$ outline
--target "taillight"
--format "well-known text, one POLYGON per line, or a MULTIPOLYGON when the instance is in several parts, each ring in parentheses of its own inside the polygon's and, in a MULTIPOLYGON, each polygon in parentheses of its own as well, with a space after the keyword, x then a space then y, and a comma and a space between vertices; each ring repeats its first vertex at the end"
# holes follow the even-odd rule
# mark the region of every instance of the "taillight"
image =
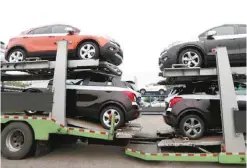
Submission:
POLYGON ((132 102, 136 102, 136 97, 134 93, 130 91, 123 91, 124 94, 128 96, 128 97, 131 101, 132 102))
POLYGON ((183 98, 181 97, 174 97, 174 98, 170 100, 169 107, 171 108, 176 104, 183 98))

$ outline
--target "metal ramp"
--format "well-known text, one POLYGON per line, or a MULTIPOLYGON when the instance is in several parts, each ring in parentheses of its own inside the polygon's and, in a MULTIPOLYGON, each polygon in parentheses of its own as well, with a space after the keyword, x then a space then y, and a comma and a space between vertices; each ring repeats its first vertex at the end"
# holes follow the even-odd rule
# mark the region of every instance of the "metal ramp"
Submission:
MULTIPOLYGON (((141 125, 133 123, 127 123, 125 126, 125 127, 120 128, 115 131, 115 137, 118 138, 125 139, 129 139, 131 138, 141 131, 142 128, 141 125)), ((67 125, 70 125, 74 127, 77 127, 86 129, 99 131, 103 131, 107 132, 108 130, 104 128, 101 124, 97 123, 95 123, 87 121, 80 119, 78 119, 66 118, 67 125)))
POLYGON ((175 146, 173 147, 180 146, 212 146, 219 145, 223 144, 223 137, 221 136, 207 136, 209 137, 204 137, 200 139, 196 140, 192 140, 179 138, 168 139, 160 141, 158 144, 159 147, 168 147, 175 146))
MULTIPOLYGON (((158 75, 160 75, 164 77, 189 77, 194 76, 198 77, 203 76, 217 76, 217 68, 203 68, 197 67, 199 68, 165 68, 163 72, 158 75)), ((234 75, 246 75, 246 67, 231 67, 231 73, 234 75)))

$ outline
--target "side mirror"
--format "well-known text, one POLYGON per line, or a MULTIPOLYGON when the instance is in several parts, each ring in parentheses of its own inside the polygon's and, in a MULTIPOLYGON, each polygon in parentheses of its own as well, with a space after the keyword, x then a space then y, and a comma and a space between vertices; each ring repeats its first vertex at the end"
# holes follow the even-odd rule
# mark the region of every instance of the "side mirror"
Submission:
POLYGON ((207 39, 212 39, 213 37, 214 36, 218 33, 214 30, 210 30, 212 31, 208 31, 207 34, 207 39))
POLYGON ((72 35, 73 33, 74 35, 74 31, 73 28, 70 27, 66 27, 65 30, 67 33, 72 35))

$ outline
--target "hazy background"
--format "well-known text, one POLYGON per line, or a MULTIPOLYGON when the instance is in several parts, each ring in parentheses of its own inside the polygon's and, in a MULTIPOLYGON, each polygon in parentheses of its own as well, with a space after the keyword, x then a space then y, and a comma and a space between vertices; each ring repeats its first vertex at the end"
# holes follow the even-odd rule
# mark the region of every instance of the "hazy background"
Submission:
POLYGON ((230 1, 226 0, 209 0, 205 1, 193 0, 127 0, 68 0, 70 1, 61 0, 1 0, 0 5, 1 11, 0 36, 0 40, 7 43, 10 38, 15 36, 27 29, 38 26, 57 23, 70 24, 81 29, 81 32, 91 32, 94 34, 101 34, 110 36, 120 43, 124 52, 124 61, 120 68, 124 71, 123 79, 129 80, 136 76, 138 80, 138 86, 141 87, 142 85, 162 79, 158 77, 159 68, 158 67, 158 58, 161 52, 166 46, 175 41, 191 40, 195 40, 200 33, 212 27, 228 23, 246 23, 246 12, 247 0, 230 1))

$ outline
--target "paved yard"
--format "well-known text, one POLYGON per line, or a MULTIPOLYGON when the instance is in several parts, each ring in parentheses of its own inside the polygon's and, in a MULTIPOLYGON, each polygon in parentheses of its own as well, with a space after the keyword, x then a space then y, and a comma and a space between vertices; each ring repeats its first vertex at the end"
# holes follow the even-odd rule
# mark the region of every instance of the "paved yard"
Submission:
MULTIPOLYGON (((148 162, 133 158, 125 155, 123 149, 119 147, 106 146, 94 145, 86 146, 80 143, 68 146, 56 150, 44 156, 36 158, 28 158, 24 160, 15 161, 13 160, 7 160, 3 158, 1 160, 1 168, 64 168, 62 167, 71 168, 199 168, 231 168, 244 167, 246 166, 227 165, 223 165, 216 163, 200 163, 166 162, 148 162)), ((152 132, 157 129, 161 129, 168 128, 163 122, 161 116, 143 116, 135 122, 143 123, 143 131, 148 132, 152 132)))

